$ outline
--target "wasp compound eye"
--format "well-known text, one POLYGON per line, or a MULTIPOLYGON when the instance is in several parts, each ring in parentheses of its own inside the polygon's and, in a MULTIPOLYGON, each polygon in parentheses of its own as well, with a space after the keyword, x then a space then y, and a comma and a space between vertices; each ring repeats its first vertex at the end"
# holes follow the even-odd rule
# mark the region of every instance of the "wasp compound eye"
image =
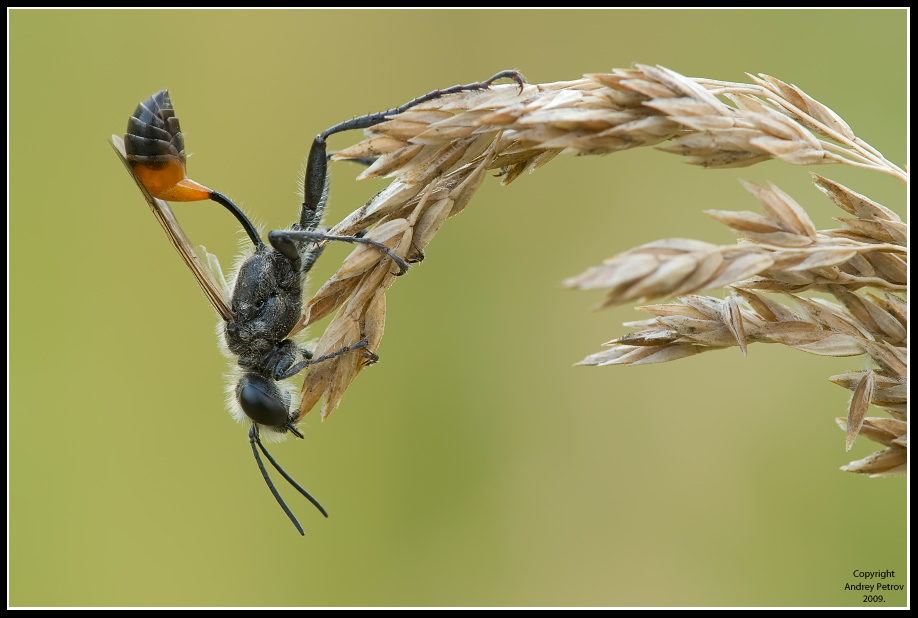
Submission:
POLYGON ((271 427, 283 427, 288 421, 289 401, 285 402, 285 398, 282 392, 274 383, 254 374, 247 374, 238 381, 236 388, 236 397, 244 413, 255 423, 271 427))
POLYGON ((161 90, 139 104, 129 121, 124 139, 126 157, 132 169, 153 197, 169 201, 195 201, 211 199, 211 190, 187 178, 184 139, 167 90, 161 90))

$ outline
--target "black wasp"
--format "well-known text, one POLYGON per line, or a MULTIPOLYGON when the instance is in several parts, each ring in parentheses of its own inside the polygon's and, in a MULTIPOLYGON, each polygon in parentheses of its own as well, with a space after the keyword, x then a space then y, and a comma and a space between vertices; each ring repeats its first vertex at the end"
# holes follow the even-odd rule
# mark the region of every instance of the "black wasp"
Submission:
POLYGON ((167 90, 159 91, 137 106, 123 139, 112 135, 112 144, 172 242, 221 318, 222 342, 237 364, 230 373, 235 382, 229 402, 232 415, 239 421, 250 423, 249 438, 257 464, 273 495, 302 536, 303 529, 276 490, 259 455, 259 449, 280 474, 327 517, 327 511, 276 462, 261 442, 260 433, 283 438, 288 432, 302 439, 296 423, 300 420, 298 402, 293 402, 293 388, 283 382, 308 366, 347 353, 363 353, 371 363, 376 356, 365 350, 366 339, 316 359, 312 352, 287 337, 301 316, 303 279, 323 250, 325 240, 369 244, 386 254, 404 275, 410 265, 382 244, 358 236, 331 236, 318 231, 328 195, 328 179, 326 139, 338 132, 370 128, 421 103, 452 93, 486 89, 498 79, 511 78, 521 86, 526 82, 517 71, 503 71, 484 81, 435 91, 385 112, 358 117, 331 127, 316 137, 309 153, 299 218, 289 229, 269 232, 267 246, 247 216, 227 197, 187 178, 184 139, 167 90), (229 285, 225 284, 215 260, 198 257, 166 201, 196 201, 208 199, 219 203, 235 216, 255 246, 252 254, 242 262, 229 285))

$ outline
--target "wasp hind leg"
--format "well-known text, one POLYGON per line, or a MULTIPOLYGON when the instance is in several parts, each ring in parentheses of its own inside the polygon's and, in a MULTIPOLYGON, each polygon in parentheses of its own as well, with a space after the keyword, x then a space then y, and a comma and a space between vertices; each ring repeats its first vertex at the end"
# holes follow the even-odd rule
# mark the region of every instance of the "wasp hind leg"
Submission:
POLYGON ((328 183, 327 165, 328 159, 326 141, 331 135, 345 131, 368 128, 383 123, 390 117, 403 113, 420 104, 451 94, 462 92, 488 89, 495 82, 501 79, 512 79, 518 84, 521 93, 526 82, 522 74, 514 70, 504 70, 484 81, 455 86, 441 90, 434 90, 399 107, 377 113, 358 117, 338 124, 326 130, 315 138, 308 157, 306 176, 304 182, 304 201, 301 211, 300 229, 312 231, 316 229, 327 199, 328 183))

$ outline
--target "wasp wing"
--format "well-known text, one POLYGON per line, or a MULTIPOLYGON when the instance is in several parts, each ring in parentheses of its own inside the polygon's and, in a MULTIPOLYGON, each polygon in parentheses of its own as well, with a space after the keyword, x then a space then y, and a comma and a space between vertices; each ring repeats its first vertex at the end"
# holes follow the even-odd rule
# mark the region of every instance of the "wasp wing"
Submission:
POLYGON ((231 303, 227 297, 224 285, 217 281, 209 267, 197 254, 179 224, 167 202, 153 197, 133 171, 127 160, 123 139, 116 135, 112 135, 111 144, 118 156, 146 199, 154 215, 167 234, 173 246, 194 275, 198 283, 213 306, 224 321, 233 322, 237 320, 231 309, 231 303))

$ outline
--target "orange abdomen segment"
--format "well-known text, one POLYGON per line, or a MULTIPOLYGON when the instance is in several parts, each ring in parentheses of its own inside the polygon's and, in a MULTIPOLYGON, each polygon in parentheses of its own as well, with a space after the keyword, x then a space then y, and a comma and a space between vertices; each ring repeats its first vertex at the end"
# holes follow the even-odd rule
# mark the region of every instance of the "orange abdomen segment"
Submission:
POLYGON ((124 141, 127 160, 148 191, 157 198, 169 201, 194 201, 210 199, 211 190, 187 178, 184 139, 167 90, 161 90, 139 104, 129 121, 124 141))

